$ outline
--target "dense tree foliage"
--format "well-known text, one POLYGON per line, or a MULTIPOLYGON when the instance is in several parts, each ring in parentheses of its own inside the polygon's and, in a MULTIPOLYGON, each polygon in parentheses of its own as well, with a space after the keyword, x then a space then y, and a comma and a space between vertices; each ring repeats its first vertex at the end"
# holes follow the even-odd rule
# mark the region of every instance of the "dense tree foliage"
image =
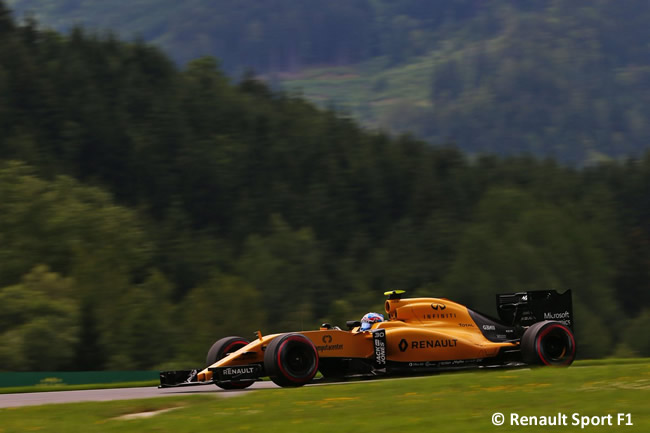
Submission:
POLYGON ((649 146, 646 120, 650 115, 650 67, 648 46, 640 42, 650 39, 650 28, 638 17, 650 15, 650 5, 646 2, 628 2, 624 6, 612 1, 595 2, 591 6, 579 7, 572 1, 556 1, 540 12, 523 12, 505 8, 491 16, 487 14, 475 19, 500 23, 498 32, 477 42, 464 41, 454 48, 441 50, 434 67, 431 85, 431 109, 424 114, 429 122, 419 124, 421 136, 434 140, 450 136, 459 142, 471 143, 473 150, 503 153, 526 152, 542 155, 553 155, 575 163, 589 162, 604 156, 617 157, 638 153, 649 146), (616 23, 625 31, 615 31, 616 23))
MULTIPOLYGON (((432 143, 454 141, 465 151, 549 156, 580 165, 608 158, 640 155, 648 146, 650 108, 650 52, 645 41, 650 40, 650 6, 646 0, 576 2, 572 0, 340 0, 320 1, 194 0, 180 3, 169 0, 146 0, 121 4, 119 8, 99 0, 79 2, 50 2, 42 0, 15 0, 11 3, 21 15, 30 11, 56 29, 69 29, 78 21, 95 28, 114 29, 129 38, 138 33, 144 40, 157 43, 181 64, 206 53, 221 59, 226 73, 237 75, 249 68, 269 76, 291 77, 310 66, 361 65, 372 63, 374 67, 359 66, 356 71, 368 82, 378 82, 359 98, 354 90, 359 84, 350 83, 343 102, 360 118, 394 131, 409 131, 432 143), (429 98, 405 99, 401 92, 423 67, 430 70, 429 98), (410 65, 413 72, 402 75, 398 81, 387 79, 392 68, 410 65), (384 94, 379 105, 376 94, 384 94)), ((322 92, 312 96, 322 100, 322 92)))
POLYGON ((491 313, 493 293, 544 288, 574 289, 582 356, 602 356, 617 353, 648 354, 646 341, 619 338, 627 329, 647 322, 650 287, 650 156, 576 170, 535 158, 467 157, 455 148, 431 147, 409 136, 396 137, 365 131, 349 119, 295 97, 272 91, 250 77, 232 84, 213 58, 199 58, 180 70, 158 50, 140 42, 128 43, 76 29, 67 36, 39 29, 33 21, 16 26, 0 2, 0 339, 0 369, 44 369, 149 368, 172 362, 191 366, 201 362, 211 342, 224 335, 314 328, 319 322, 352 319, 371 309, 381 311, 384 289, 403 288, 415 294, 445 296, 467 301, 491 313))

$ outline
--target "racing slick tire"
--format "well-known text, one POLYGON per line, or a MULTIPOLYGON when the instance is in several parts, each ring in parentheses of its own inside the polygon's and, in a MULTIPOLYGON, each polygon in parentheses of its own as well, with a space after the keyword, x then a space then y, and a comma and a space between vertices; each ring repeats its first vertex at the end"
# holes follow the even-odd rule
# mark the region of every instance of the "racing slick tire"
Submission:
POLYGON ((264 354, 264 364, 266 372, 273 382, 282 387, 294 387, 301 386, 311 381, 318 370, 319 364, 319 358, 317 350, 313 343, 308 338, 301 334, 290 333, 279 336, 271 341, 264 354))
MULTIPOLYGON (((228 354, 237 350, 249 344, 249 341, 241 337, 233 336, 225 337, 215 342, 208 352, 206 359, 206 364, 209 366, 223 358, 228 354)), ((253 381, 244 381, 242 382, 237 382, 219 383, 215 382, 216 385, 223 389, 229 390, 232 389, 243 389, 252 385, 253 381)))
POLYGON ((575 339, 571 330, 562 323, 554 321, 543 321, 531 325, 525 332, 521 340, 521 351, 524 362, 531 365, 568 366, 575 360, 576 351, 575 339))

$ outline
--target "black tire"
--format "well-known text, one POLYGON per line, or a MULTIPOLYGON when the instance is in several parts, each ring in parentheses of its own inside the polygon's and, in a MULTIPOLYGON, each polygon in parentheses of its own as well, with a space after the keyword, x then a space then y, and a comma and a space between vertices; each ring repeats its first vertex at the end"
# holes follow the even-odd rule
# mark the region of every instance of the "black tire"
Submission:
POLYGON ((282 335, 274 339, 268 346, 264 355, 264 364, 266 372, 273 382, 282 387, 294 387, 301 386, 311 381, 318 370, 319 364, 319 359, 317 350, 313 343, 308 338, 301 334, 290 333, 282 335))
POLYGON ((527 329, 521 339, 521 350, 523 359, 527 364, 536 365, 563 366, 568 366, 574 361, 576 353, 576 346, 575 339, 571 330, 560 322, 552 321, 542 321, 534 324, 527 329))
MULTIPOLYGON (((249 341, 241 337, 233 336, 229 336, 221 339, 214 343, 208 352, 206 359, 207 366, 211 365, 223 358, 228 354, 237 350, 249 344, 249 341)), ((245 381, 242 382, 216 383, 216 385, 223 389, 243 389, 253 384, 253 381, 245 381)))

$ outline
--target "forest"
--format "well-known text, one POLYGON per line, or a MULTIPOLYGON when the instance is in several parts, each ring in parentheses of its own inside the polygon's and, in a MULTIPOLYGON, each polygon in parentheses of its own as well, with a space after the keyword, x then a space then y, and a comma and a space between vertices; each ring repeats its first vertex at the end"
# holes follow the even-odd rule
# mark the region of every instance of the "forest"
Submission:
POLYGON ((345 114, 318 107, 298 96, 273 90, 250 74, 234 81, 213 57, 200 57, 181 67, 158 48, 140 40, 125 42, 110 34, 97 34, 76 26, 67 35, 41 28, 34 18, 18 22, 0 0, 0 342, 0 371, 183 368, 201 363, 211 343, 224 335, 251 337, 258 328, 264 333, 315 328, 325 321, 338 324, 382 308, 385 289, 406 289, 408 294, 447 297, 494 315, 494 294, 537 289, 573 290, 579 358, 650 355, 650 334, 637 332, 650 324, 650 153, 578 168, 547 158, 528 156, 469 155, 453 145, 431 145, 408 134, 396 136, 362 127, 345 114))
POLYGON ((180 65, 207 54, 219 58, 222 71, 238 79, 247 70, 255 71, 280 89, 295 90, 325 107, 342 106, 358 121, 393 132, 408 132, 430 143, 452 142, 468 154, 529 155, 552 158, 578 167, 609 159, 622 160, 629 156, 640 156, 648 147, 650 108, 650 4, 645 0, 455 0, 268 0, 261 2, 257 0, 143 0, 136 2, 13 0, 9 3, 20 18, 31 13, 46 25, 68 33, 76 23, 159 45, 180 65))

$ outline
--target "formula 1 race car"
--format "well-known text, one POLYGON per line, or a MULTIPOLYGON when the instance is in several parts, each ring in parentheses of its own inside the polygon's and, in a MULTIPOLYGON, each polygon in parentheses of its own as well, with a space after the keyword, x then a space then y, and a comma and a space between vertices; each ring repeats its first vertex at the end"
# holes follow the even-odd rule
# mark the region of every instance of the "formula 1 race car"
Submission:
POLYGON ((420 374, 443 370, 472 367, 538 365, 569 366, 576 356, 576 344, 573 332, 573 317, 571 291, 560 294, 554 290, 522 292, 496 295, 499 319, 492 318, 445 298, 420 298, 402 299, 403 291, 386 292, 385 309, 389 319, 362 326, 361 321, 349 321, 347 331, 325 323, 317 330, 263 336, 258 330, 258 338, 251 342, 241 337, 225 337, 214 343, 207 355, 207 367, 202 369, 160 372, 161 387, 213 384, 225 389, 242 389, 267 376, 279 386, 300 386, 311 382, 319 370, 325 379, 339 380, 351 377, 420 374))

